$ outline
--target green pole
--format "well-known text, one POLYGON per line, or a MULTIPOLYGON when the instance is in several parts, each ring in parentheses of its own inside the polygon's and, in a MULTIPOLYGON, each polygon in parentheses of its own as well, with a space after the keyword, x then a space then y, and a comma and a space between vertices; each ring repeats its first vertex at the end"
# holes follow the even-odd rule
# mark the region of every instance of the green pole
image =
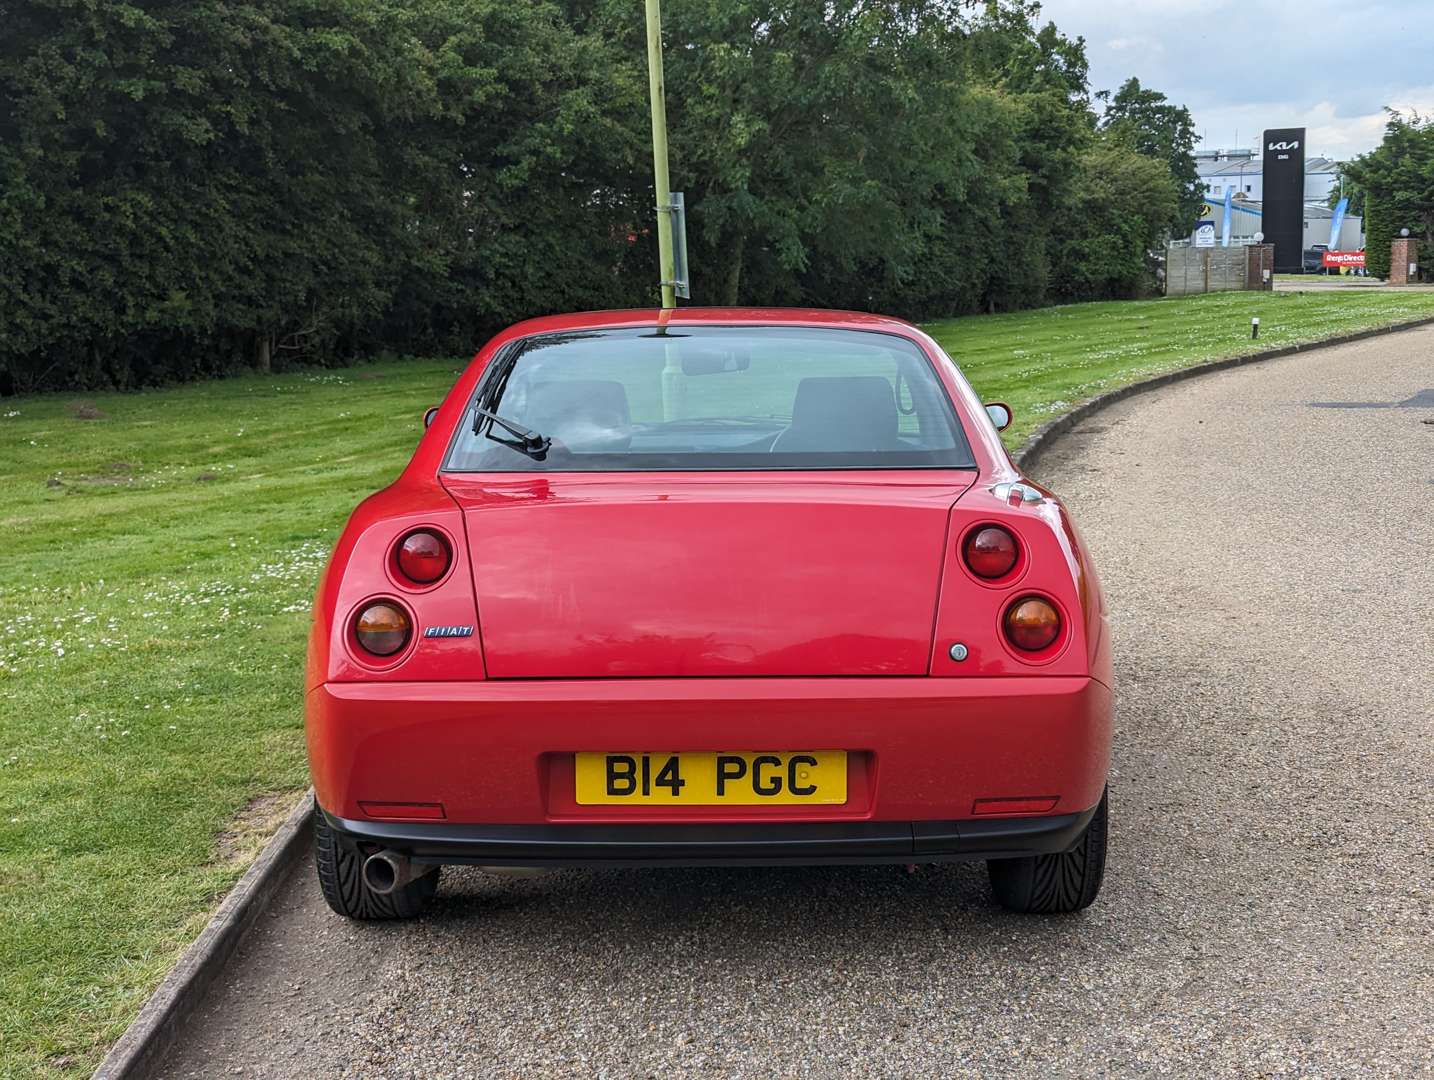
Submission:
POLYGON ((661 287, 661 306, 665 309, 676 308, 675 267, 667 141, 661 31, 660 0, 646 0, 646 18, 656 199, 661 287))

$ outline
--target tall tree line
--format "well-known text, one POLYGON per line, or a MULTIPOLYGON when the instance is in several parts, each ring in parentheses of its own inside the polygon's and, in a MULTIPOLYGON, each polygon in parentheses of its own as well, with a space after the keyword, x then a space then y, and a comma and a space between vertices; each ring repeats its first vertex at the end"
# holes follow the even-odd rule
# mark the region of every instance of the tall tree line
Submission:
MULTIPOLYGON (((138 385, 293 363, 339 363, 361 353, 463 351, 511 320, 551 311, 653 303, 656 271, 642 4, 627 0, 0 0, 0 391, 138 385)), ((664 0, 673 183, 687 191, 695 302, 856 307, 920 318, 1138 293, 1149 284, 1149 252, 1188 209, 1178 138, 1149 140, 1141 116, 1163 116, 1164 97, 1136 85, 1099 117, 1092 102, 1083 43, 1042 22, 1036 4, 1014 0, 664 0)))
POLYGON ((1392 241, 1406 230, 1417 242, 1421 278, 1430 280, 1427 264, 1434 255, 1434 118, 1391 110, 1380 146, 1342 166, 1343 181, 1340 192, 1331 192, 1332 205, 1342 193, 1350 197, 1350 213, 1363 213, 1366 229, 1366 265, 1370 275, 1388 279, 1391 268, 1392 241))

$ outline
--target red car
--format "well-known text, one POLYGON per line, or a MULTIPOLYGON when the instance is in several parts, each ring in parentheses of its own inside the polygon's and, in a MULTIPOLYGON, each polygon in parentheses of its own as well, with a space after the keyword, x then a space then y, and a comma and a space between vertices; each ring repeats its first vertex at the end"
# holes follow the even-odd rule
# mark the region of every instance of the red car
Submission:
POLYGON ((1109 637, 1098 578, 1062 504, 1015 470, 996 433, 1009 410, 982 404, 941 346, 913 325, 884 317, 822 310, 690 309, 564 315, 518 324, 486 344, 437 410, 401 478, 357 507, 319 586, 306 680, 307 737, 315 789, 318 875, 329 905, 355 919, 413 916, 434 895, 442 863, 503 867, 918 863, 986 859, 996 900, 1014 911, 1069 912, 1091 903, 1103 880, 1112 699, 1109 637))

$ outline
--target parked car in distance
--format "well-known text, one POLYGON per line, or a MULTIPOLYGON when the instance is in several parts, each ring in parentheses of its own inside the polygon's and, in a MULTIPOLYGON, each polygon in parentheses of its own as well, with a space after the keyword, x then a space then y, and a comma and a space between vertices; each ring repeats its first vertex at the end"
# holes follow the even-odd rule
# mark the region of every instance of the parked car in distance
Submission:
POLYGON ((1327 244, 1316 244, 1303 250, 1302 269, 1304 273, 1325 273, 1326 269, 1323 264, 1323 255, 1329 248, 1327 244))
POLYGON ((983 404, 939 344, 899 319, 826 310, 690 309, 562 315, 518 324, 485 345, 434 413, 403 475, 356 508, 318 586, 306 679, 307 738, 316 798, 316 862, 323 895, 336 912, 359 919, 414 916, 434 894, 442 864, 515 867, 987 862, 995 899, 1015 912, 1074 912, 1095 900, 1105 868, 1112 675, 1104 599, 1090 558, 1063 505, 1015 469, 996 432, 1011 419, 1007 406, 983 404))

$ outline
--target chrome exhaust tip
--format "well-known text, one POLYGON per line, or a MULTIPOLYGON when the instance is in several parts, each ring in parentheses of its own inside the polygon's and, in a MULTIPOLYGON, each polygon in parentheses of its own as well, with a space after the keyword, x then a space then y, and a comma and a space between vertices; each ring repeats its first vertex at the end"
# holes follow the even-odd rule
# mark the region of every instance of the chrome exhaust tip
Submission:
POLYGON ((379 895, 388 895, 433 870, 431 866, 416 866, 408 857, 390 850, 383 850, 368 857, 363 863, 361 872, 364 885, 372 892, 379 895))

